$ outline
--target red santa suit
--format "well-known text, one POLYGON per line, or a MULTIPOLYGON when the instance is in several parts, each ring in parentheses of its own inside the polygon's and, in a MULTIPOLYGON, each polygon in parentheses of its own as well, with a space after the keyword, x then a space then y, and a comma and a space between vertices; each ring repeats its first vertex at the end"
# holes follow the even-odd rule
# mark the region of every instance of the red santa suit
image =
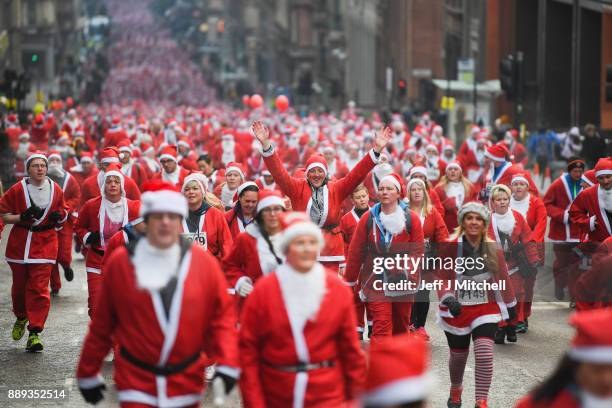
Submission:
POLYGON ((30 137, 27 133, 22 133, 19 137, 19 143, 15 152, 15 175, 17 180, 19 180, 24 177, 27 175, 25 163, 28 157, 37 151, 35 145, 29 141, 30 137))
POLYGON ((6 134, 8 138, 10 147, 16 152, 19 142, 19 137, 23 132, 18 122, 16 115, 12 114, 7 117, 7 125, 5 129, 6 134))
POLYGON ((317 263, 311 271, 304 274, 296 272, 288 265, 280 265, 276 271, 260 279, 256 287, 248 297, 242 311, 239 347, 242 372, 240 380, 241 393, 245 407, 335 407, 342 406, 356 396, 364 382, 365 360, 354 331, 356 324, 351 292, 336 276, 317 263))
MULTIPOLYGON (((444 222, 447 227, 448 231, 454 231, 458 225, 457 214, 460 207, 466 202, 472 201, 477 199, 477 192, 473 186, 473 185, 466 191, 465 185, 461 182, 449 182, 444 185, 438 185, 434 190, 440 199, 442 206, 444 210, 443 215, 444 222)), ((452 163, 449 166, 457 165, 452 163)))
POLYGON ((242 214, 238 214, 235 207, 225 213, 225 218, 229 228, 232 238, 235 239, 240 233, 244 232, 247 226, 251 224, 253 220, 246 222, 243 217, 242 214))
POLYGON ((417 291, 420 274, 420 270, 397 270, 393 269, 394 276, 405 275, 414 284, 414 290, 410 289, 400 293, 389 293, 382 290, 381 283, 383 276, 379 273, 375 273, 374 262, 375 258, 393 257, 397 254, 407 254, 412 257, 418 258, 423 256, 423 232, 418 215, 411 211, 407 210, 410 217, 410 231, 406 231, 406 212, 399 204, 396 213, 388 216, 394 225, 382 220, 380 203, 374 206, 370 211, 362 216, 356 228, 349 247, 348 258, 345 276, 347 283, 369 300, 368 309, 373 322, 373 331, 369 337, 387 336, 406 333, 410 327, 412 300, 417 291), (402 301, 394 301, 396 294, 402 301), (389 228, 397 229, 389 232, 389 228))
MULTIPOLYGON (((78 384, 82 389, 94 388, 103 384, 100 372, 105 357, 114 345, 120 351, 115 354, 114 377, 119 399, 122 405, 134 404, 163 407, 194 406, 200 403, 205 384, 204 379, 205 362, 210 358, 217 362, 217 370, 237 378, 238 362, 234 310, 226 291, 227 285, 224 277, 213 257, 197 245, 190 246, 183 255, 179 254, 176 284, 170 302, 164 302, 159 288, 145 290, 146 274, 150 274, 169 256, 163 256, 142 238, 135 246, 132 258, 125 247, 117 249, 109 259, 101 289, 101 299, 86 336, 77 369, 78 384), (168 368, 173 375, 156 374, 155 366, 168 368)), ((169 270, 176 266, 167 265, 169 270)))
POLYGON ((132 154, 132 147, 130 141, 127 139, 123 139, 125 140, 120 141, 118 147, 120 155, 129 155, 130 157, 127 163, 122 163, 121 168, 124 175, 131 178, 135 182, 137 186, 141 186, 145 184, 148 180, 148 176, 145 169, 135 159, 131 158, 132 154))
MULTIPOLYGON (((0 199, 0 214, 21 214, 34 204, 45 210, 39 219, 31 221, 21 221, 15 224, 10 232, 7 243, 5 257, 11 269, 13 281, 11 291, 13 311, 18 319, 28 318, 28 331, 33 332, 39 332, 43 330, 50 306, 49 285, 52 267, 56 263, 58 247, 56 228, 60 227, 65 221, 67 217, 62 189, 50 179, 46 179, 41 187, 35 187, 28 182, 29 178, 24 178, 11 187, 0 199)), ((37 158, 43 158, 46 162, 46 157, 41 154, 34 154, 30 160, 37 158)))
POLYGON ((258 177, 255 181, 260 190, 276 191, 280 191, 278 186, 277 186, 276 182, 273 182, 269 184, 267 184, 265 180, 264 175, 268 175, 271 176, 271 175, 268 170, 263 170, 262 175, 263 176, 258 177))
POLYGON ((592 265, 590 269, 580 274, 575 284, 576 304, 576 309, 580 311, 604 308, 612 306, 612 289, 609 284, 612 280, 612 268, 609 267, 612 265, 612 236, 611 236, 601 243, 592 257, 592 265))
POLYGON ((197 228, 191 229, 185 220, 183 220, 182 229, 182 234, 189 239, 198 243, 206 249, 216 258, 220 261, 229 253, 232 246, 232 237, 223 212, 214 207, 209 207, 199 218, 199 222, 197 228))
POLYGON ((41 114, 37 114, 31 126, 30 132, 31 136, 31 141, 39 150, 43 151, 47 151, 49 146, 49 134, 50 128, 48 124, 44 122, 44 118, 41 114))
MULTIPOLYGON (((81 206, 91 199, 101 196, 101 188, 104 177, 104 171, 100 171, 95 174, 88 177, 82 185, 81 194, 81 206)), ((131 200, 136 201, 140 199, 140 190, 134 181, 130 177, 124 176, 124 185, 126 197, 131 200)))
MULTIPOLYGON (((344 178, 334 181, 330 181, 319 188, 322 195, 319 209, 312 199, 313 191, 309 182, 304 178, 290 177, 280 160, 279 156, 272 147, 269 151, 263 153, 267 167, 273 175, 282 192, 290 198, 293 211, 304 211, 312 217, 314 213, 318 212, 317 223, 323 230, 326 244, 319 257, 319 262, 334 263, 333 267, 338 268, 339 264, 345 261, 343 241, 339 225, 341 215, 340 211, 342 203, 363 180, 367 174, 375 165, 378 159, 375 155, 373 150, 366 154, 357 166, 344 178)), ((315 167, 322 168, 327 175, 325 160, 320 156, 313 156, 308 160, 306 172, 315 167)))
MULTIPOLYGON (((75 227, 77 236, 84 246, 88 248, 85 261, 88 281, 88 299, 89 317, 93 316, 102 285, 101 265, 106 248, 106 242, 125 225, 138 217, 140 201, 132 201, 123 196, 118 203, 110 203, 105 197, 101 196, 86 202, 81 209, 75 227), (90 243, 86 241, 93 232, 99 235, 99 240, 90 243)), ((122 193, 124 194, 122 174, 117 170, 110 170, 105 173, 105 177, 116 176, 122 180, 122 193)))
POLYGON ((600 243, 609 237, 612 233, 610 218, 610 214, 612 214, 612 205, 606 206, 605 198, 611 194, 602 188, 599 183, 582 191, 574 200, 569 209, 569 220, 570 224, 576 224, 581 228, 582 236, 586 236, 586 240, 595 243, 600 243))
POLYGON ((105 148, 114 146, 118 146, 120 141, 127 139, 129 140, 129 137, 127 133, 121 126, 121 122, 119 118, 113 118, 112 120, 111 127, 107 129, 104 135, 104 142, 103 147, 105 148))
POLYGON ((215 167, 225 167, 229 165, 229 163, 235 162, 242 163, 246 162, 248 157, 240 145, 236 144, 233 134, 228 134, 222 135, 221 142, 214 147, 211 152, 211 156, 215 164, 215 167))
POLYGON ((491 146, 487 149, 486 156, 490 158, 493 162, 496 162, 499 166, 495 167, 484 175, 484 182, 481 183, 481 187, 489 189, 494 184, 502 184, 510 187, 512 178, 519 173, 528 181, 530 194, 531 193, 539 197, 539 192, 534 182, 531 177, 530 173, 525 173, 521 166, 513 164, 508 160, 510 155, 505 145, 498 143, 498 144, 491 146))
MULTIPOLYGON (((70 267, 72 260, 72 243, 74 223, 78 216, 78 210, 80 206, 81 195, 78 183, 72 175, 68 172, 64 170, 64 176, 56 179, 63 192, 65 204, 68 212, 68 217, 62 228, 58 232, 58 249, 57 262, 53 267, 51 278, 51 290, 59 290, 61 287, 61 280, 59 274, 59 264, 65 268, 70 267)), ((53 155, 49 155, 50 159, 53 155)))

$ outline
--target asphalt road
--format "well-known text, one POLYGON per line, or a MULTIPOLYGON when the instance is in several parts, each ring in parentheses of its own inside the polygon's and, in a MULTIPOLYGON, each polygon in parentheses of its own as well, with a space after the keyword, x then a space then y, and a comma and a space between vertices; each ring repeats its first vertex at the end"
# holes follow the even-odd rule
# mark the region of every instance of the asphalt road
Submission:
MULTIPOLYGON (((82 257, 76 256, 73 266, 77 275, 73 282, 65 282, 59 296, 52 299, 52 305, 46 328, 42 335, 46 351, 38 354, 24 353, 26 337, 15 343, 11 338, 11 329, 14 322, 10 301, 11 273, 4 259, 4 248, 9 228, 6 228, 2 235, 0 276, 0 407, 35 407, 42 406, 81 407, 86 406, 76 387, 75 369, 84 335, 88 324, 86 279, 82 257), (8 399, 8 391, 24 389, 53 390, 64 391, 66 397, 52 400, 28 400, 8 399)), ((495 345, 495 370, 490 395, 490 407, 512 407, 517 400, 551 371, 569 343, 572 331, 566 323, 570 311, 565 303, 535 303, 529 333, 520 335, 518 344, 495 345)), ((431 307, 427 328, 432 338, 432 371, 438 382, 431 395, 431 407, 445 407, 448 396, 449 381, 447 368, 448 348, 443 332, 435 325, 435 305, 431 307)), ((464 382, 464 407, 473 407, 474 385, 473 357, 469 358, 464 382)), ((112 384, 112 362, 105 362, 103 373, 108 389, 105 400, 97 406, 117 406, 117 399, 112 384)), ((240 407, 239 399, 235 392, 228 406, 240 407)), ((210 399, 206 398, 202 406, 211 406, 210 399)))

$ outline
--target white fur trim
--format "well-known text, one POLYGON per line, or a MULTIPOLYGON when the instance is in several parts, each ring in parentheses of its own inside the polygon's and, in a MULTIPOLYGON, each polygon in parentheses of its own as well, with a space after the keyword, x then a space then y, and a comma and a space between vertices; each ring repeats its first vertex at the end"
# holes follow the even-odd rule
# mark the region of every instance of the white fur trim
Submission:
POLYGON ((243 183, 238 187, 237 191, 237 195, 240 196, 240 195, 244 189, 250 186, 255 186, 259 191, 259 187, 255 182, 251 181, 248 181, 243 183))
POLYGON ((325 166, 325 165, 319 162, 313 162, 315 163, 311 163, 306 169, 306 173, 307 173, 314 168, 321 168, 327 176, 328 170, 325 166))
POLYGON ((448 164, 447 165, 446 169, 455 168, 459 169, 461 172, 462 170, 461 166, 458 163, 452 162, 448 164))
POLYGON ((93 159, 92 158, 88 156, 85 156, 80 159, 80 163, 85 163, 83 162, 87 163, 85 162, 93 163, 93 159))
POLYGON ((238 368, 232 367, 225 365, 218 365, 215 367, 215 371, 226 375, 235 379, 238 379, 240 375, 241 370, 238 368))
POLYGON ((48 161, 47 157, 43 154, 38 153, 34 153, 27 157, 25 164, 26 170, 28 167, 30 162, 35 159, 42 159, 46 162, 44 163, 48 163, 48 161))
POLYGON ((373 149, 370 149, 368 152, 368 154, 372 160, 375 164, 378 164, 380 160, 380 155, 381 157, 382 153, 377 157, 373 149))
POLYGON ((415 174, 421 174, 425 176, 427 176, 427 170, 425 167, 421 166, 415 166, 411 168, 410 172, 410 176, 412 176, 415 174))
POLYGON ((595 226, 596 216, 594 215, 589 218, 589 223, 590 231, 594 231, 595 230, 595 226))
POLYGON ((321 249, 324 244, 323 234, 322 236, 321 230, 318 226, 311 222, 299 222, 290 226, 283 231, 280 241, 280 246, 283 253, 285 253, 290 243, 296 238, 303 235, 310 235, 315 236, 319 241, 321 249))
POLYGON ((564 213, 563 220, 564 224, 568 224, 569 220, 569 214, 568 210, 565 210, 564 213))
POLYGON ((605 175, 612 175, 612 169, 604 169, 596 172, 595 175, 597 177, 605 175))
POLYGON ((104 384, 103 378, 99 373, 97 376, 84 378, 78 378, 77 380, 79 388, 86 389, 91 389, 104 384))
POLYGON ((168 154, 163 154, 159 156, 159 160, 160 162, 165 159, 172 160, 178 163, 178 159, 172 155, 168 154))
POLYGON ((606 346, 580 347, 572 347, 569 351, 569 355, 572 359, 577 361, 586 363, 605 364, 612 364, 612 346, 606 346))
POLYGON ((207 187, 209 182, 208 177, 207 178, 204 174, 198 173, 192 173, 185 177, 181 190, 184 194, 184 192, 188 183, 192 181, 196 181, 200 186, 200 187, 204 193, 207 192, 208 188, 207 187))
POLYGON ((410 191, 410 189, 413 184, 420 184, 420 185, 426 193, 427 189, 425 183, 423 180, 417 178, 409 180, 409 181, 407 185, 407 191, 406 193, 409 197, 410 191))
POLYGON ((262 156, 265 157, 269 157, 273 155, 275 151, 274 147, 275 146, 271 145, 270 149, 266 151, 263 151, 262 149, 262 156))
POLYGON ((385 384, 367 393, 363 397, 363 402, 368 405, 381 406, 388 406, 424 400, 428 393, 429 389, 433 383, 433 377, 429 374, 424 374, 419 376, 404 378, 385 384))
POLYGON ((494 156, 487 151, 485 151, 484 155, 494 161, 499 162, 505 162, 506 160, 506 158, 504 157, 500 157, 494 156))
POLYGON ((391 175, 386 175, 379 181, 379 185, 384 181, 390 182, 393 185, 397 188, 398 192, 401 192, 401 185, 397 179, 391 175))
POLYGON ((243 180, 245 177, 244 173, 239 167, 233 166, 231 166, 227 168, 225 172, 226 175, 231 172, 234 171, 238 172, 242 178, 243 180))
POLYGON ((462 206, 458 212, 458 220, 459 224, 461 224, 463 217, 468 213, 472 212, 480 215, 485 221, 489 221, 489 212, 485 206, 477 202, 468 202, 462 206))
POLYGON ((154 212, 165 212, 178 214, 184 217, 187 217, 188 211, 188 206, 186 198, 179 192, 167 190, 163 190, 159 191, 149 191, 142 194, 141 199, 140 216, 143 217, 154 212))
POLYGON ((522 182, 528 185, 530 185, 529 184, 528 180, 525 177, 517 175, 513 177, 512 176, 511 184, 513 184, 516 182, 522 182))
POLYGON ((262 212, 261 211, 266 208, 274 205, 278 205, 282 207, 283 208, 285 208, 284 202, 282 198, 277 196, 272 195, 264 198, 257 203, 256 213, 262 212))
POLYGON ((119 163, 119 159, 115 157, 106 157, 101 159, 101 163, 107 164, 114 163, 119 163))
POLYGON ((56 158, 62 160, 62 158, 60 154, 58 153, 53 153, 48 156, 48 160, 53 159, 51 158, 56 158))

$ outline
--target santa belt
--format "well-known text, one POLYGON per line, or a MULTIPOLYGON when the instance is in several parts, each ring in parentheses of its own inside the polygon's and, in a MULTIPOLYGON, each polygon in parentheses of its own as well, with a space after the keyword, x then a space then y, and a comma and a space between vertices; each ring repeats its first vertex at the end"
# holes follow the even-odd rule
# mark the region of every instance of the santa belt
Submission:
POLYGON ((329 368, 335 366, 334 361, 330 360, 325 360, 325 361, 314 363, 307 363, 301 362, 296 365, 282 366, 270 364, 266 364, 278 370, 288 372, 305 372, 314 370, 322 368, 329 368))
POLYGON ((174 364, 168 364, 163 366, 150 364, 139 359, 130 353, 123 347, 120 348, 120 353, 123 358, 137 367, 144 370, 159 376, 167 376, 179 373, 185 370, 200 358, 201 354, 199 351, 181 362, 174 364))
POLYGON ((15 226, 32 231, 33 232, 37 232, 46 231, 54 228, 57 226, 54 224, 49 224, 41 226, 36 226, 17 223, 15 226))

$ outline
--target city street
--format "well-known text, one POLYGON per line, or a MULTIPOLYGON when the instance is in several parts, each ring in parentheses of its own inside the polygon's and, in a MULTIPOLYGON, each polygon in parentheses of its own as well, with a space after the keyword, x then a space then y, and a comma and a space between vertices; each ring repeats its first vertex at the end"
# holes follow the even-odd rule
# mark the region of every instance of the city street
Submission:
MULTIPOLYGON (((87 315, 87 290, 83 260, 80 255, 75 257, 74 263, 76 278, 71 282, 65 282, 59 296, 52 299, 50 315, 42 338, 46 350, 39 354, 25 353, 25 336, 20 342, 12 342, 10 335, 14 317, 11 311, 10 290, 11 285, 10 270, 4 259, 4 249, 10 228, 6 227, 2 235, 2 262, 0 266, 0 364, 4 369, 0 371, 0 407, 35 407, 42 406, 79 407, 87 406, 76 388, 75 370, 81 345, 89 319, 87 315), (7 399, 7 391, 18 389, 66 389, 66 398, 51 401, 39 400, 20 401, 7 399)), ((495 347, 495 370, 490 396, 490 407, 512 407, 516 400, 551 371, 567 346, 572 331, 566 323, 569 312, 566 303, 535 303, 529 332, 519 336, 519 343, 495 347)), ((442 331, 435 325, 435 307, 431 307, 427 329, 432 338, 432 370, 437 380, 431 399, 431 407, 445 407, 449 385, 447 362, 448 347, 442 331)), ((103 373, 108 388, 105 400, 97 406, 108 407, 118 405, 112 383, 112 362, 105 362, 103 373)), ((469 358, 465 376, 464 406, 471 407, 473 399, 473 357, 469 358)), ((229 407, 240 407, 235 390, 229 407)), ((203 406, 212 406, 210 397, 205 399, 203 406)))

